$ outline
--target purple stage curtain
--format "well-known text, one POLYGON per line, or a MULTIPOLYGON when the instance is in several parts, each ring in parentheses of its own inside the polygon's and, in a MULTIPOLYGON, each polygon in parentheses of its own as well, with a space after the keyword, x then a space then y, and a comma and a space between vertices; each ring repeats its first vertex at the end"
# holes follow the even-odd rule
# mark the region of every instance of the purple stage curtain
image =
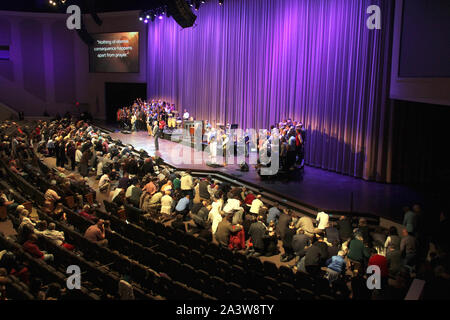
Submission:
POLYGON ((386 0, 227 0, 222 7, 215 0, 201 5, 195 27, 183 30, 171 19, 157 20, 148 24, 148 49, 147 66, 148 98, 160 98, 173 102, 181 109, 186 108, 198 120, 207 119, 213 123, 238 123, 240 128, 265 128, 289 117, 303 122, 307 129, 306 160, 307 164, 370 180, 389 181, 390 109, 387 99, 391 42, 390 35, 393 1, 386 0), (366 26, 367 6, 380 5, 382 12, 382 30, 369 30, 366 26))

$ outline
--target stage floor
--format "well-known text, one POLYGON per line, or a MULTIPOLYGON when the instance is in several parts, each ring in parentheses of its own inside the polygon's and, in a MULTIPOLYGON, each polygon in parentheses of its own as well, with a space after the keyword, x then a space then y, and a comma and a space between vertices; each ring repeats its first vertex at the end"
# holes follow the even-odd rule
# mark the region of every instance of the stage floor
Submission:
MULTIPOLYGON (((229 165, 225 167, 213 168, 206 165, 206 161, 210 160, 206 152, 196 151, 191 147, 159 138, 159 148, 160 156, 168 163, 176 167, 207 170, 214 170, 232 175, 238 178, 260 186, 268 191, 276 192, 298 200, 303 203, 330 211, 350 211, 351 194, 353 193, 353 212, 369 213, 399 222, 403 217, 402 207, 418 202, 423 204, 425 200, 422 194, 407 186, 370 182, 318 168, 306 166, 302 175, 288 181, 263 181, 252 165, 249 172, 238 172, 238 164, 229 165), (181 163, 180 153, 202 160, 194 164, 181 163)), ((132 144, 136 150, 144 149, 151 156, 155 155, 154 138, 149 136, 144 132, 135 132, 131 134, 124 134, 117 130, 110 135, 114 139, 119 139, 125 144, 132 144)))

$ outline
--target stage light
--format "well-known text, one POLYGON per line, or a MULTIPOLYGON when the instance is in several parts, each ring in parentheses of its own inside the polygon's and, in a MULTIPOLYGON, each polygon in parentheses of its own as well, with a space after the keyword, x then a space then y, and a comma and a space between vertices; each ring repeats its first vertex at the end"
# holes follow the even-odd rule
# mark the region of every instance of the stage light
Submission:
POLYGON ((224 1, 225 0, 219 0, 219 5, 223 5, 224 1))
POLYGON ((145 17, 148 19, 151 17, 148 15, 145 17))
POLYGON ((195 0, 194 2, 195 6, 195 10, 198 11, 200 6, 200 1, 199 0, 195 0))
POLYGON ((147 25, 148 21, 147 19, 143 21, 145 22, 143 23, 146 23, 147 25))
POLYGON ((139 20, 142 21, 144 19, 141 17, 139 17, 139 20))
POLYGON ((161 14, 158 18, 160 19, 158 20, 162 20, 163 18, 163 16, 161 14))

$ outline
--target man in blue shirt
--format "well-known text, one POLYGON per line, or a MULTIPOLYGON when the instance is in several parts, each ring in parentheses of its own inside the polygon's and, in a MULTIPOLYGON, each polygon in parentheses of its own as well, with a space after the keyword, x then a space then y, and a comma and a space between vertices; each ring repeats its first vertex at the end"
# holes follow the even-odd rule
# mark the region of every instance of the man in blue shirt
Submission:
POLYGON ((275 205, 268 210, 267 219, 267 225, 269 225, 271 221, 274 221, 276 225, 278 221, 278 218, 281 212, 280 211, 278 208, 278 205, 275 205))
POLYGON ((180 199, 177 204, 175 208, 177 214, 182 214, 186 219, 187 214, 188 214, 190 209, 189 206, 190 201, 189 200, 190 197, 189 194, 186 194, 186 196, 180 199))
POLYGON ((327 277, 328 279, 330 284, 339 278, 340 275, 342 274, 346 267, 346 263, 344 259, 345 254, 344 251, 340 251, 339 250, 338 255, 332 257, 326 261, 327 269, 327 277))

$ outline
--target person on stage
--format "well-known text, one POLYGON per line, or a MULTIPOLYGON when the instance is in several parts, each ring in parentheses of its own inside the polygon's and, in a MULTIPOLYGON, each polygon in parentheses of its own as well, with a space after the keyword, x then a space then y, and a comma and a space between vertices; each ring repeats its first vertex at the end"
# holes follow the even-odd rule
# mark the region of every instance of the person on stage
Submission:
POLYGON ((156 122, 155 126, 154 124, 153 135, 155 139, 155 151, 158 151, 159 149, 159 140, 158 142, 160 132, 160 128, 158 122, 156 122))
POLYGON ((212 135, 210 139, 209 145, 210 149, 210 160, 212 164, 217 164, 217 141, 215 135, 212 135))

